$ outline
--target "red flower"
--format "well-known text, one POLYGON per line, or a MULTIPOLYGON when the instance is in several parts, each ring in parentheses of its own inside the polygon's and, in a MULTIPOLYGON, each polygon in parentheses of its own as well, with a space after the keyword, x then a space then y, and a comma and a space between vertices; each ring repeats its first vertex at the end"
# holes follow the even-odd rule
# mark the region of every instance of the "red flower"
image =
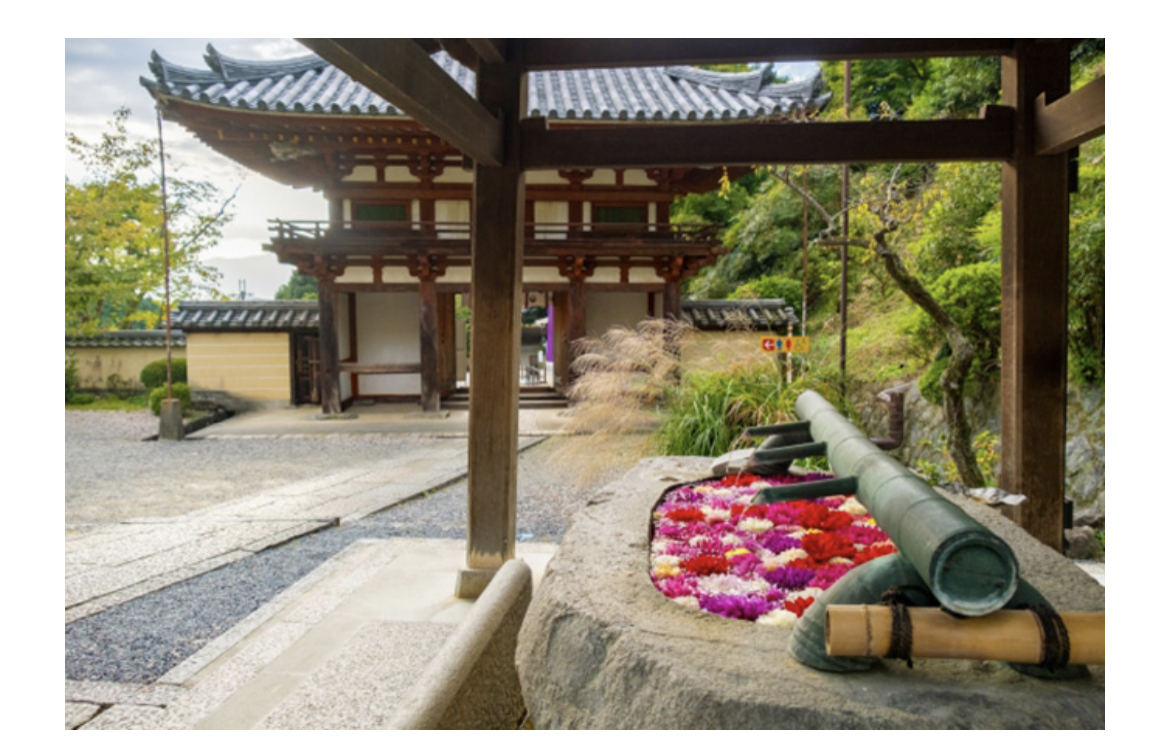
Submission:
POLYGON ((712 574, 722 574, 727 572, 730 565, 726 558, 722 556, 702 555, 682 562, 681 567, 685 570, 700 576, 712 574))
POLYGON ((748 473, 743 474, 729 475, 722 480, 725 487, 734 487, 749 486, 761 480, 760 476, 755 475, 748 473))
POLYGON ((856 550, 851 541, 835 533, 812 533, 804 535, 801 539, 801 546, 812 559, 820 564, 834 557, 841 557, 852 558, 856 550))
POLYGON ((856 553, 853 558, 854 563, 859 565, 868 561, 898 552, 894 544, 887 541, 875 544, 863 550, 856 553))
POLYGON ((817 504, 808 504, 799 513, 799 522, 802 527, 824 530, 837 530, 850 526, 853 520, 852 516, 845 512, 833 511, 824 506, 817 504))
POLYGON ((664 515, 669 519, 679 522, 700 522, 705 520, 705 515, 700 508, 692 507, 679 507, 668 512, 664 515))
POLYGON ((793 613, 799 618, 803 615, 804 611, 812 605, 815 599, 811 597, 800 597, 784 602, 784 608, 793 613))

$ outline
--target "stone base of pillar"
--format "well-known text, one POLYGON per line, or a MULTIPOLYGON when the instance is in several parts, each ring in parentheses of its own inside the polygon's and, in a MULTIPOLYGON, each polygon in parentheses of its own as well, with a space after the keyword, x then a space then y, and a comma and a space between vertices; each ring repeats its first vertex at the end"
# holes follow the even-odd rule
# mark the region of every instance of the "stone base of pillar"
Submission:
POLYGON ((494 569, 476 569, 464 568, 458 572, 455 592, 456 598, 477 598, 482 594, 498 570, 494 569))
POLYGON ((163 399, 160 406, 159 440, 182 440, 184 436, 184 428, 182 418, 182 406, 179 399, 163 399))
POLYGON ((348 420, 355 419, 358 417, 356 413, 347 413, 343 412, 339 413, 323 413, 314 414, 314 419, 319 420, 348 420))

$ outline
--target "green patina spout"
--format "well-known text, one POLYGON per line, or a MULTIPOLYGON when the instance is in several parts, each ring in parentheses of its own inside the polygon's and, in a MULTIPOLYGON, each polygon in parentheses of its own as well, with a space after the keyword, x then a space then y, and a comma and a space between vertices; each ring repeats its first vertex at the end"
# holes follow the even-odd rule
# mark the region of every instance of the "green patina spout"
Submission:
POLYGON ((945 609, 964 616, 981 616, 1000 609, 1011 600, 1017 589, 1018 565, 1013 552, 1007 544, 937 492, 931 486, 882 451, 820 395, 807 390, 796 401, 796 414, 807 423, 812 440, 826 444, 828 461, 838 478, 856 478, 856 495, 945 609))

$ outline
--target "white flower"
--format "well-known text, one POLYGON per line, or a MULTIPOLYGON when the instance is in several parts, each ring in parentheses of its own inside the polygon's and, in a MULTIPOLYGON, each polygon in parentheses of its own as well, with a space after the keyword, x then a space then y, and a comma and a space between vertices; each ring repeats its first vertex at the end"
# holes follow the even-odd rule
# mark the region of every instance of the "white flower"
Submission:
POLYGON ((771 521, 762 518, 746 517, 740 521, 737 527, 742 530, 753 533, 760 533, 771 529, 774 525, 771 521))
POLYGON ((850 498, 836 510, 848 513, 852 515, 863 515, 868 514, 868 510, 859 502, 854 498, 850 498))
POLYGON ((717 508, 705 504, 701 509, 708 521, 712 522, 720 520, 727 520, 730 516, 730 510, 717 508))
POLYGON ((793 627, 797 621, 796 614, 783 608, 778 608, 759 617, 756 621, 757 624, 768 626, 793 627))
POLYGON ((671 599, 673 602, 682 606, 694 609, 699 610, 700 606, 698 598, 694 596, 681 596, 671 599))
POLYGON ((754 593, 765 594, 770 588, 770 584, 761 579, 744 580, 733 575, 721 574, 699 577, 696 583, 700 590, 710 595, 722 594, 735 595, 749 595, 754 593))
POLYGON ((787 565, 797 559, 807 558, 808 554, 803 549, 797 548, 789 549, 779 554, 778 559, 782 565, 787 565))
POLYGON ((720 540, 725 546, 732 547, 738 547, 743 542, 741 538, 731 533, 726 533, 720 540))
POLYGON ((790 592, 786 598, 786 601, 794 601, 799 598, 817 598, 820 594, 824 592, 822 588, 810 587, 802 590, 790 592))

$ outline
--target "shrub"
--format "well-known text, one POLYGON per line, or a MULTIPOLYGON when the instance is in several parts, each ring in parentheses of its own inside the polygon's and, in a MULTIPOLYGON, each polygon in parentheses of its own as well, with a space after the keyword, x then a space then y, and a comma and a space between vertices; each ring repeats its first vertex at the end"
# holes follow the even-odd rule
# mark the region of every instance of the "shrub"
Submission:
POLYGON ((755 279, 740 285, 728 297, 732 300, 768 299, 782 298, 789 305, 799 309, 802 299, 802 285, 799 280, 789 279, 776 274, 755 279))
POLYGON ((75 405, 86 405, 93 404, 98 401, 97 395, 86 393, 75 393, 67 401, 68 404, 75 405))
MULTIPOLYGON (((180 400, 183 412, 186 413, 190 411, 192 406, 192 400, 190 388, 186 383, 173 383, 172 388, 173 398, 180 400)), ((154 415, 159 415, 161 410, 161 402, 167 397, 167 389, 165 384, 151 391, 149 396, 150 408, 154 415)))
MULTIPOLYGON (((140 380, 147 390, 154 390, 166 384, 166 359, 159 359, 147 364, 140 373, 140 380)), ((184 358, 172 358, 172 379, 174 383, 187 383, 187 364, 184 358)))
POLYGON ((66 403, 71 403, 74 399, 78 389, 80 388, 76 356, 72 353, 67 352, 65 362, 65 399, 66 403))

